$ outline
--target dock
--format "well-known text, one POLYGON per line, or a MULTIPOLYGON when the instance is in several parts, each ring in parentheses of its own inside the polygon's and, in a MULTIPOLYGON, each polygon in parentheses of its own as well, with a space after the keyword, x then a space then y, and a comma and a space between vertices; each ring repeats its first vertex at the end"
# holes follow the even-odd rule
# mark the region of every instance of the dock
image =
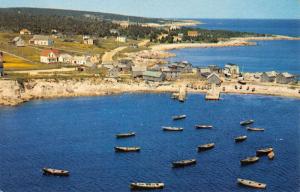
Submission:
POLYGON ((220 91, 215 88, 211 88, 213 89, 208 90, 205 97, 206 100, 219 100, 220 98, 220 91))

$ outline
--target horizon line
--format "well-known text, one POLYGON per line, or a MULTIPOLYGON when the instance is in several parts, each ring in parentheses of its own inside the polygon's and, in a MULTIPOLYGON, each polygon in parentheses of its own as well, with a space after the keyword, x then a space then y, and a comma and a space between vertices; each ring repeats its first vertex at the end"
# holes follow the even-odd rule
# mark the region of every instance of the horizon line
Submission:
POLYGON ((61 8, 43 7, 29 7, 31 6, 25 7, 1 7, 0 5, 0 9, 10 9, 25 8, 44 9, 61 10, 65 10, 82 12, 101 13, 107 14, 111 14, 124 16, 133 17, 137 17, 153 19, 165 19, 169 20, 172 19, 187 20, 208 19, 226 19, 231 20, 229 19, 246 20, 300 20, 300 18, 245 18, 234 18, 226 17, 222 18, 216 17, 196 17, 198 18, 192 17, 157 17, 141 16, 126 14, 111 12, 95 11, 87 10, 71 9, 61 8))

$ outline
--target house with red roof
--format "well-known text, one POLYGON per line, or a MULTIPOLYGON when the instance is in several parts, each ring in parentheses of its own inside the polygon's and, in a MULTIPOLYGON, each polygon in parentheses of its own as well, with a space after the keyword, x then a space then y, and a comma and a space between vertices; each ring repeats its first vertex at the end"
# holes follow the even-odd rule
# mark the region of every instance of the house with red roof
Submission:
POLYGON ((46 49, 42 51, 40 57, 40 62, 49 64, 52 63, 57 63, 58 61, 59 55, 59 53, 60 55, 59 50, 53 49, 46 49))

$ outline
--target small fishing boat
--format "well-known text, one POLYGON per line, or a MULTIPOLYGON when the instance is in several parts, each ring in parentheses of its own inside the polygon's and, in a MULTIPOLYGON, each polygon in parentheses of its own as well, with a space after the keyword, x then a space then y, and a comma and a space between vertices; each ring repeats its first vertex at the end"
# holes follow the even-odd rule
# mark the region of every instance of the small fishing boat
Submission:
POLYGON ((246 85, 246 81, 242 80, 239 80, 238 83, 242 85, 246 85))
POLYGON ((275 153, 272 151, 267 154, 269 155, 267 155, 270 160, 273 160, 275 156, 275 153))
POLYGON ((48 168, 44 168, 42 169, 44 174, 44 175, 48 175, 61 176, 69 176, 70 173, 68 172, 70 171, 57 169, 48 168))
POLYGON ((201 152, 199 151, 204 151, 214 148, 215 144, 213 143, 208 143, 210 144, 206 144, 198 146, 198 151, 201 152))
POLYGON ((164 183, 131 183, 130 186, 131 189, 134 190, 148 190, 159 189, 163 189, 164 187, 164 183))
POLYGON ((163 131, 183 131, 183 128, 177 127, 162 127, 163 131))
POLYGON ((262 128, 255 128, 247 127, 246 129, 249 131, 264 131, 264 129, 262 128))
POLYGON ((235 142, 242 142, 246 140, 247 138, 247 136, 239 136, 235 138, 234 137, 235 142))
POLYGON ((261 189, 265 189, 267 185, 263 183, 261 183, 254 181, 243 179, 238 178, 237 181, 239 184, 249 187, 261 189))
POLYGON ((264 149, 260 149, 256 151, 256 155, 266 155, 273 151, 273 148, 262 148, 264 149))
POLYGON ((203 125, 199 124, 194 126, 196 127, 194 128, 201 129, 210 129, 214 127, 211 125, 203 125))
POLYGON ((116 138, 123 138, 132 137, 136 135, 136 133, 134 132, 130 132, 128 133, 121 133, 116 135, 116 138))
POLYGON ((174 116, 172 117, 174 121, 175 120, 179 120, 184 119, 188 116, 184 115, 177 115, 179 116, 174 116))
POLYGON ((196 164, 196 159, 189 159, 191 160, 186 160, 176 161, 172 163, 174 168, 187 166, 191 165, 196 164))
POLYGON ((115 151, 118 152, 139 152, 140 151, 140 147, 115 147, 115 151))
POLYGON ((254 122, 254 120, 244 120, 246 121, 242 121, 241 120, 240 125, 244 126, 247 125, 255 123, 254 122))
POLYGON ((241 165, 245 165, 252 164, 259 161, 259 157, 253 156, 255 157, 249 157, 240 161, 241 163, 241 165))

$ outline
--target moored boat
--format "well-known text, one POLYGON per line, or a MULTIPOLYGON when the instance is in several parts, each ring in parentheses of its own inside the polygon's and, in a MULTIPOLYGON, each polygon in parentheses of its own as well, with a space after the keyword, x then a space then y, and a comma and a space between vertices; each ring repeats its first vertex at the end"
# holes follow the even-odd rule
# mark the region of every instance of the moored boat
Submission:
POLYGON ((196 164, 197 160, 196 162, 196 159, 190 159, 188 160, 182 160, 173 162, 172 164, 174 168, 187 166, 191 165, 196 164))
POLYGON ((262 128, 255 128, 247 127, 246 129, 249 131, 264 131, 264 129, 262 128))
POLYGON ((136 135, 136 133, 134 132, 130 132, 128 133, 121 133, 116 135, 116 138, 123 138, 132 137, 136 135))
POLYGON ((274 151, 272 151, 267 154, 269 155, 267 155, 270 160, 273 160, 275 156, 275 155, 274 151))
POLYGON ((47 175, 62 176, 69 176, 70 172, 66 170, 55 169, 49 168, 44 168, 42 169, 44 174, 47 175))
POLYGON ((241 163, 241 165, 246 165, 254 163, 259 161, 259 157, 253 156, 254 157, 249 157, 240 161, 241 163))
POLYGON ((179 115, 171 117, 174 119, 172 120, 179 120, 184 119, 188 116, 184 115, 179 115))
POLYGON ((210 144, 199 145, 198 148, 199 153, 200 151, 204 151, 214 148, 215 144, 213 143, 208 143, 210 144))
POLYGON ((214 127, 211 125, 207 125, 199 124, 194 126, 196 127, 194 128, 199 129, 210 129, 214 127))
POLYGON ((266 155, 273 151, 273 148, 269 147, 271 148, 266 148, 260 149, 256 151, 256 155, 266 155))
POLYGON ((177 127, 162 127, 163 131, 183 131, 183 128, 177 127))
POLYGON ((255 181, 243 179, 238 178, 237 181, 239 184, 250 187, 255 188, 261 189, 265 189, 267 185, 263 183, 260 183, 255 181))
POLYGON ((130 186, 131 189, 134 190, 148 190, 159 189, 163 189, 164 187, 164 183, 131 183, 130 186))
POLYGON ((118 152, 139 152, 140 151, 140 147, 115 147, 115 151, 118 152))
POLYGON ((246 81, 242 80, 239 80, 238 83, 242 85, 246 85, 246 81))
POLYGON ((235 142, 242 142, 246 140, 247 138, 247 136, 239 136, 235 138, 235 142))
POLYGON ((239 122, 241 123, 239 124, 243 126, 247 125, 255 123, 254 122, 254 120, 250 119, 252 120, 247 120, 239 122))

